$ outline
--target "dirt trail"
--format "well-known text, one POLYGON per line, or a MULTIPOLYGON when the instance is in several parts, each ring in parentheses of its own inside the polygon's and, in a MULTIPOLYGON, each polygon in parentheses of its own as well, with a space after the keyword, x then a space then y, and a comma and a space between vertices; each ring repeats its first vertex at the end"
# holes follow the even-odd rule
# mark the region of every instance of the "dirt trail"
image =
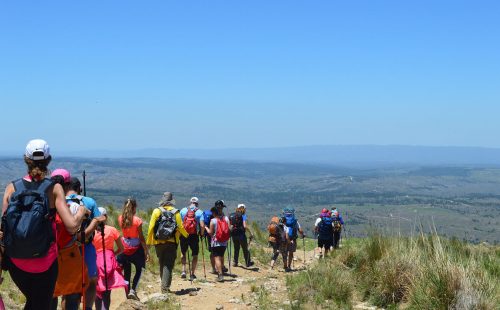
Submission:
MULTIPOLYGON (((207 279, 204 279, 203 267, 200 259, 196 274, 198 278, 192 284, 187 280, 181 279, 179 273, 175 273, 171 288, 176 299, 181 305, 182 309, 214 309, 218 306, 222 306, 226 309, 254 309, 258 304, 258 293, 261 287, 268 293, 271 300, 282 303, 288 300, 285 282, 286 274, 283 270, 281 258, 279 258, 274 270, 267 266, 257 263, 250 268, 236 267, 231 267, 231 276, 226 276, 224 282, 220 283, 215 281, 216 275, 210 273, 211 269, 210 262, 206 261, 207 279), (195 292, 194 296, 190 296, 190 292, 195 292)), ((160 293, 160 279, 156 276, 147 271, 141 280, 138 296, 144 302, 160 293)), ((306 268, 314 259, 314 251, 306 252, 306 264, 303 263, 303 252, 299 251, 294 264, 295 273, 306 268)), ((111 309, 119 309, 120 304, 126 300, 123 290, 115 290, 112 294, 112 302, 111 309)))

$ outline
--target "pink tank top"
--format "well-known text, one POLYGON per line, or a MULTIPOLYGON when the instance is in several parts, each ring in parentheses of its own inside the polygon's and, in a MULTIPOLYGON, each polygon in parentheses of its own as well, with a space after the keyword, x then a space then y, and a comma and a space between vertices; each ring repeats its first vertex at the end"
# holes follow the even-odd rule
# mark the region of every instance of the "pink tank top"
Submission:
MULTIPOLYGON (((38 258, 21 259, 15 258, 11 258, 12 263, 17 267, 22 270, 29 273, 41 273, 47 271, 55 260, 57 259, 58 253, 57 246, 57 242, 54 241, 51 245, 46 256, 38 258)), ((54 220, 52 226, 53 233, 57 241, 56 225, 54 220)), ((23 178, 30 182, 32 180, 28 175, 23 178)))

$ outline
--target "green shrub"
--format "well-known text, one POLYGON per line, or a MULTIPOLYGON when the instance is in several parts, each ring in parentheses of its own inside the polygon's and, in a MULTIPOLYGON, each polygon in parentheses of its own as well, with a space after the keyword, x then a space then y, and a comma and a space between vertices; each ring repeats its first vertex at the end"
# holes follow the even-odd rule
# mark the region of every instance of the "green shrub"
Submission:
POLYGON ((319 305, 324 303, 325 300, 330 300, 339 307, 346 308, 350 308, 354 290, 353 282, 351 276, 348 271, 344 270, 334 263, 333 259, 326 259, 309 269, 296 275, 287 277, 287 286, 289 290, 289 296, 290 300, 297 300, 299 304, 305 304, 311 301, 319 305))

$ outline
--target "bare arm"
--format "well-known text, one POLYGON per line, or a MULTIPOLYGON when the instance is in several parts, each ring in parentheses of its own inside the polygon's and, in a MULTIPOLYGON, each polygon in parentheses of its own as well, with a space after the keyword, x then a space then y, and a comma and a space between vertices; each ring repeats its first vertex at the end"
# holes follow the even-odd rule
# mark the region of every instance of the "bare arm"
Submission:
POLYGON ((149 261, 149 252, 148 247, 146 243, 145 238, 143 234, 142 227, 142 222, 138 227, 139 238, 142 246, 144 250, 146 258, 146 261, 149 261))
POLYGON ((115 256, 117 256, 122 253, 123 253, 124 249, 124 247, 122 241, 122 237, 120 236, 119 238, 115 240, 115 244, 116 244, 118 249, 114 252, 115 254, 115 256))
POLYGON ((98 225, 106 220, 106 217, 103 215, 98 216, 100 217, 96 217, 92 219, 92 220, 85 230, 85 234, 87 238, 88 237, 96 230, 98 225))
POLYGON ((14 192, 14 187, 12 183, 8 184, 5 190, 2 203, 2 216, 5 211, 6 211, 11 194, 14 192))
POLYGON ((210 225, 207 227, 206 225, 205 227, 208 234, 212 236, 215 230, 215 224, 211 221, 210 220, 210 225))
POLYGON ((51 197, 51 208, 56 208, 57 212, 65 226, 68 233, 73 234, 77 232, 84 218, 88 211, 85 207, 80 207, 76 215, 74 217, 71 213, 70 210, 67 206, 65 195, 62 186, 59 184, 55 184, 53 188, 53 194, 51 197))

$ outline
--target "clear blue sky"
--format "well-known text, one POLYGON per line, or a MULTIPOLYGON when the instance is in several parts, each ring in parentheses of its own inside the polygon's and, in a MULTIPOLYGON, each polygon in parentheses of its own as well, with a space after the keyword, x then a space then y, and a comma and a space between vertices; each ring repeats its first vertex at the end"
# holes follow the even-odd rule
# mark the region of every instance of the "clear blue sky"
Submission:
POLYGON ((500 147, 500 1, 154 1, 122 1, 4 1, 0 3, 0 64, 1 144, 3 150, 21 150, 30 138, 45 138, 55 150, 167 147, 180 148, 259 147, 329 144, 372 144, 447 145, 500 147))

